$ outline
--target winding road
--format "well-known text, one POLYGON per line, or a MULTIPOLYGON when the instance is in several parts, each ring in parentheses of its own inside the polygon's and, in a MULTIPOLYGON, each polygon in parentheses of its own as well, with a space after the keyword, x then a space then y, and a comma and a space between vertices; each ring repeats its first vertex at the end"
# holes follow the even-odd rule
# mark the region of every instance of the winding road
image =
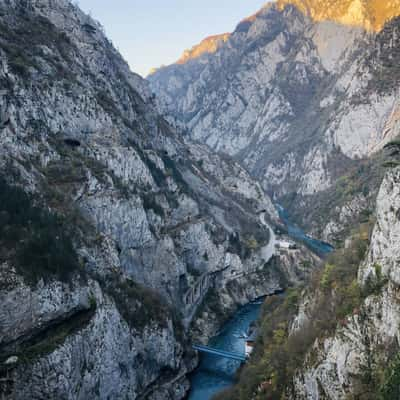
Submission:
POLYGON ((261 249, 261 255, 265 262, 268 262, 275 254, 275 250, 276 238, 275 234, 273 230, 268 224, 265 220, 265 212, 264 212, 260 214, 260 220, 261 224, 265 226, 269 231, 270 232, 270 236, 269 243, 261 249))

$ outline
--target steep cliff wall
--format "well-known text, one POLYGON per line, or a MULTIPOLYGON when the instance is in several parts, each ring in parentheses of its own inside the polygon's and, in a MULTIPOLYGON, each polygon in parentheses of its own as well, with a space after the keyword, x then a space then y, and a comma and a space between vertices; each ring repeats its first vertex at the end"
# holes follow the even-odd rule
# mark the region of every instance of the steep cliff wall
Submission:
POLYGON ((396 169, 387 174, 378 194, 376 214, 377 221, 371 238, 369 250, 365 261, 360 267, 358 275, 359 285, 365 289, 373 287, 373 293, 367 297, 360 307, 337 328, 335 334, 317 342, 307 360, 303 370, 299 372, 295 380, 296 398, 319 399, 325 398, 334 399, 341 399, 351 395, 362 398, 376 398, 391 399, 400 387, 400 382, 393 380, 391 389, 386 386, 387 380, 394 372, 394 367, 399 346, 399 325, 400 321, 398 256, 398 240, 399 222, 398 218, 399 198, 398 194, 400 171, 396 169))
MULTIPOLYGON (((183 398, 188 386, 185 374, 192 368, 195 358, 186 340, 186 330, 210 289, 234 280, 234 273, 251 274, 263 267, 273 254, 274 242, 267 221, 272 225, 278 218, 271 201, 243 169, 227 157, 217 157, 204 146, 187 143, 157 112, 153 97, 145 81, 133 74, 103 33, 101 26, 66 0, 37 0, 33 1, 0 1, 0 161, 7 202, 1 202, 0 367, 0 392, 6 398, 135 398, 174 399, 183 398), (24 200, 13 203, 14 196, 24 200)), ((240 290, 248 290, 247 281, 243 280, 240 290)))
MULTIPOLYGON (((397 16, 400 8, 398 1, 382 2, 352 0, 327 2, 311 1, 283 1, 267 5, 252 18, 242 21, 226 42, 213 54, 205 54, 184 64, 164 67, 148 77, 151 87, 158 95, 164 112, 173 116, 178 123, 185 125, 191 137, 217 150, 233 156, 262 182, 264 188, 285 203, 292 212, 301 209, 302 215, 307 215, 314 205, 314 196, 331 188, 363 159, 379 151, 383 145, 399 134, 398 115, 398 97, 399 77, 397 68, 399 31, 397 16)), ((346 202, 334 205, 340 208, 346 207, 346 202)))
POLYGON ((400 331, 399 277, 398 256, 400 169, 398 167, 387 172, 377 198, 375 221, 364 225, 346 241, 345 247, 329 257, 323 269, 313 277, 311 283, 305 289, 288 292, 286 298, 271 299, 265 306, 264 314, 259 325, 259 338, 253 356, 240 374, 239 383, 236 387, 222 394, 219 398, 240 400, 249 399, 280 398, 317 400, 372 399, 392 400, 398 398, 400 391, 399 335, 400 331))
POLYGON ((333 21, 343 25, 358 26, 364 28, 365 30, 380 31, 387 22, 400 15, 399 4, 397 1, 387 1, 383 2, 378 0, 370 0, 366 1, 358 0, 331 0, 327 1, 317 0, 278 0, 277 4, 282 9, 288 5, 294 5, 299 8, 302 12, 310 16, 313 20, 318 22, 325 21, 333 21))

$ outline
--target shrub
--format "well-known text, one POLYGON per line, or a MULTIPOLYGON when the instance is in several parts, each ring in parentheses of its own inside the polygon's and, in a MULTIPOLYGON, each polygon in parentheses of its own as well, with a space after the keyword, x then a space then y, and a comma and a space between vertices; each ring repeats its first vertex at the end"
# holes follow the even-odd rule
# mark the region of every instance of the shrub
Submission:
POLYGON ((393 149, 393 148, 397 150, 398 149, 400 148, 400 140, 396 139, 398 140, 395 140, 391 141, 384 146, 385 149, 393 149))
POLYGON ((27 283, 35 284, 41 279, 47 280, 54 279, 69 281, 74 273, 81 270, 78 258, 73 246, 69 227, 63 218, 35 205, 33 197, 25 193, 21 188, 9 185, 4 179, 0 177, 0 242, 5 251, 3 255, 6 258, 11 258, 16 264, 17 271, 23 276, 27 283))
POLYGON ((327 264, 324 269, 320 282, 321 287, 324 289, 330 289, 332 284, 332 274, 335 268, 335 266, 331 264, 327 264))
MULTIPOLYGON (((296 331, 291 333, 291 323, 297 313, 302 291, 298 289, 291 289, 287 291, 285 297, 275 297, 267 299, 263 309, 259 325, 259 336, 255 349, 249 362, 240 373, 238 387, 234 390, 227 392, 226 399, 242 400, 253 399, 283 399, 288 391, 292 390, 291 383, 296 372, 303 365, 308 354, 308 361, 312 363, 312 355, 311 348, 317 338, 323 338, 331 335, 340 324, 345 323, 345 318, 359 308, 368 293, 359 286, 357 279, 358 267, 366 252, 369 238, 370 224, 363 224, 354 236, 351 246, 346 249, 341 249, 329 256, 324 269, 316 273, 308 289, 312 293, 313 305, 310 310, 309 321, 305 323, 296 331)), ((376 265, 377 276, 381 276, 380 268, 376 265)))
POLYGON ((370 79, 366 88, 365 87, 366 95, 367 94, 374 90, 380 94, 390 93, 394 91, 400 81, 400 70, 399 65, 400 57, 399 46, 400 40, 398 36, 398 32, 400 23, 400 18, 396 17, 389 21, 381 31, 377 35, 375 39, 375 44, 365 56, 366 64, 370 67, 369 70, 372 75, 372 79, 370 79))
POLYGON ((119 282, 111 282, 105 289, 114 300, 120 313, 132 329, 141 330, 152 322, 156 323, 162 326, 166 326, 167 319, 170 314, 169 310, 165 303, 159 294, 132 281, 127 279, 119 282))
POLYGON ((259 246, 259 245, 256 239, 252 236, 245 240, 245 244, 248 249, 252 251, 256 250, 259 246))
POLYGON ((398 167, 400 164, 398 161, 386 161, 388 162, 384 162, 383 167, 385 168, 392 169, 398 167))
POLYGON ((0 46, 6 54, 10 69, 17 75, 24 79, 28 79, 30 72, 30 68, 40 69, 40 64, 37 60, 39 55, 53 66, 53 78, 73 80, 74 78, 73 74, 64 66, 63 62, 69 62, 71 58, 70 54, 73 48, 72 43, 64 32, 62 32, 45 17, 32 15, 24 11, 17 20, 12 20, 13 24, 9 26, 4 23, 0 23, 0 46), (38 46, 45 45, 57 53, 61 57, 50 57, 45 54, 38 51, 38 46))
POLYGON ((385 372, 384 382, 382 384, 380 390, 380 396, 381 400, 396 400, 400 399, 400 354, 397 354, 394 360, 390 365, 385 372))
POLYGON ((367 296, 377 294, 379 294, 384 286, 388 283, 388 278, 384 277, 382 274, 382 269, 381 265, 377 264, 373 265, 375 271, 375 275, 374 277, 370 276, 368 277, 363 289, 366 297, 367 296))

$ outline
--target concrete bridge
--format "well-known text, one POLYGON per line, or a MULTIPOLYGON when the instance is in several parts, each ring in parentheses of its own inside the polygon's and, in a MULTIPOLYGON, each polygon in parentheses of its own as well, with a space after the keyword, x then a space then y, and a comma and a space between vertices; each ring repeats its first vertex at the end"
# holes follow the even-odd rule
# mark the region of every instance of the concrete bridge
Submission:
POLYGON ((213 348, 207 346, 201 345, 192 345, 193 349, 198 351, 201 352, 211 354, 216 356, 235 360, 236 361, 245 362, 246 358, 245 354, 241 354, 222 350, 213 348))

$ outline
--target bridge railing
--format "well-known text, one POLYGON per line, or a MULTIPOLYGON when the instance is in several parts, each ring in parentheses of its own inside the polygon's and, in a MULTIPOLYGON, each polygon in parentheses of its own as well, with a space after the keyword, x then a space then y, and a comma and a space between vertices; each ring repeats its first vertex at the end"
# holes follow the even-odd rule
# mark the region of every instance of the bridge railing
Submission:
POLYGON ((245 362, 247 358, 245 354, 236 353, 234 352, 230 352, 223 350, 217 349, 202 345, 193 345, 192 348, 200 352, 206 353, 225 358, 232 359, 238 361, 245 362))

